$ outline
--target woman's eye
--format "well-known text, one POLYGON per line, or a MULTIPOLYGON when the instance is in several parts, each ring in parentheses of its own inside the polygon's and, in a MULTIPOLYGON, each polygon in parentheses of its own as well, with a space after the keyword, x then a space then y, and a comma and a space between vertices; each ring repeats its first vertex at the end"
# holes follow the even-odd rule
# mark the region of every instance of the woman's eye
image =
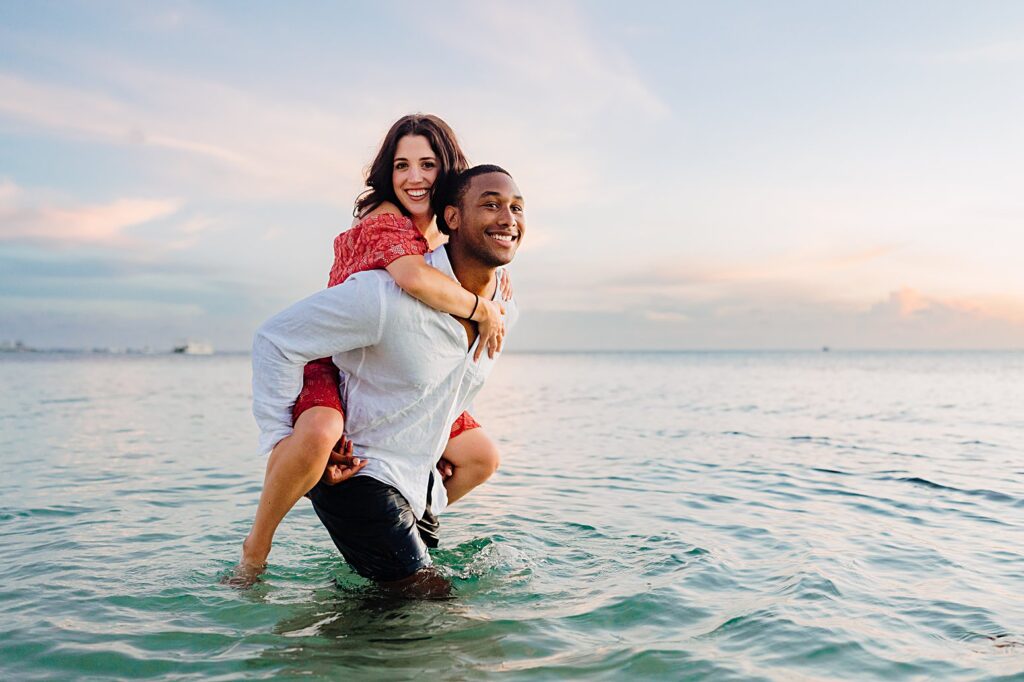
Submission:
POLYGON ((395 170, 403 170, 406 168, 406 164, 404 162, 400 162, 400 163, 395 164, 395 170))
POLYGON ((428 162, 424 164, 423 163, 423 168, 427 169, 431 169, 435 168, 436 164, 432 162, 428 162))

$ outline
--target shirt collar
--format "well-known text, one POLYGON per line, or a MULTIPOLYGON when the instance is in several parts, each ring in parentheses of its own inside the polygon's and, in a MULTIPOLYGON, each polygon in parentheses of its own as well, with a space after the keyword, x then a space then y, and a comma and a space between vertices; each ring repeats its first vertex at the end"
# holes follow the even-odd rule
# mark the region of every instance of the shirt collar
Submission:
POLYGON ((442 245, 425 255, 425 257, 432 266, 451 277, 457 281, 449 259, 447 253, 446 245, 442 245))
MULTIPOLYGON (((442 245, 424 255, 428 263, 440 271, 446 274, 457 281, 459 281, 455 275, 448 256, 446 245, 442 245)), ((498 300, 500 296, 500 279, 496 284, 491 300, 498 300)), ((501 277, 497 269, 494 274, 496 279, 501 277)))

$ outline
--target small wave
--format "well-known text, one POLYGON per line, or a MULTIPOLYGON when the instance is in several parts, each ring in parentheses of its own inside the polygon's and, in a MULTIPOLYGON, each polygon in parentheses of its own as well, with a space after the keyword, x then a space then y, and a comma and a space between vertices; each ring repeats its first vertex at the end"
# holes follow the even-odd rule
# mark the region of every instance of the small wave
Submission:
POLYGON ((465 580, 469 580, 497 572, 509 575, 524 577, 530 574, 535 567, 535 563, 527 553, 511 544, 496 537, 481 537, 464 542, 453 548, 434 552, 436 564, 451 577, 465 580))
POLYGON ((883 477, 882 480, 892 480, 937 490, 950 491, 967 495, 982 497, 994 502, 1008 503, 1017 506, 1024 504, 1024 500, 997 491, 985 489, 967 489, 959 488, 942 484, 923 478, 915 476, 910 477, 888 478, 883 477))
POLYGON ((816 572, 800 572, 784 578, 775 592, 782 595, 789 595, 802 600, 829 600, 841 597, 841 592, 833 581, 816 572))
POLYGON ((933 489, 950 490, 959 490, 956 488, 944 485, 919 477, 906 477, 894 479, 895 480, 931 488, 933 489))
POLYGON ((1002 634, 993 636, 985 635, 982 636, 990 642, 994 648, 1007 649, 1011 648, 1020 650, 1024 650, 1024 637, 1015 637, 1009 634, 1002 634))
POLYGON ((10 508, 0 509, 0 521, 12 520, 16 518, 45 517, 70 517, 93 511, 89 508, 74 506, 55 506, 49 507, 29 509, 14 509, 10 508))

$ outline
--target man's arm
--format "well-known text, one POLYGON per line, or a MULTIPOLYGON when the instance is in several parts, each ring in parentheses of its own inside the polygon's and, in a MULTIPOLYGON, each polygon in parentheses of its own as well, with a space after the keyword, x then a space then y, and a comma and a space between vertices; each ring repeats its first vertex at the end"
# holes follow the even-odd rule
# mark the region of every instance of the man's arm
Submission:
POLYGON ((386 312, 382 273, 367 272, 353 276, 343 284, 323 290, 293 305, 265 322, 256 332, 252 353, 253 377, 253 412, 260 430, 260 451, 268 454, 278 442, 292 432, 292 408, 302 386, 303 368, 307 362, 339 353, 376 344, 381 338, 386 312))

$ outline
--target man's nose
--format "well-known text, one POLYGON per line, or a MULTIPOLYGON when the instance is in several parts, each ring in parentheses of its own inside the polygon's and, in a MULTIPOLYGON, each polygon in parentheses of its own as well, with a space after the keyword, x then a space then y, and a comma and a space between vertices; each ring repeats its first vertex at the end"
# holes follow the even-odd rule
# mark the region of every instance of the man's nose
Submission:
POLYGON ((505 206, 499 213, 499 217, 500 225, 513 227, 516 226, 517 222, 516 218, 509 206, 505 206))

